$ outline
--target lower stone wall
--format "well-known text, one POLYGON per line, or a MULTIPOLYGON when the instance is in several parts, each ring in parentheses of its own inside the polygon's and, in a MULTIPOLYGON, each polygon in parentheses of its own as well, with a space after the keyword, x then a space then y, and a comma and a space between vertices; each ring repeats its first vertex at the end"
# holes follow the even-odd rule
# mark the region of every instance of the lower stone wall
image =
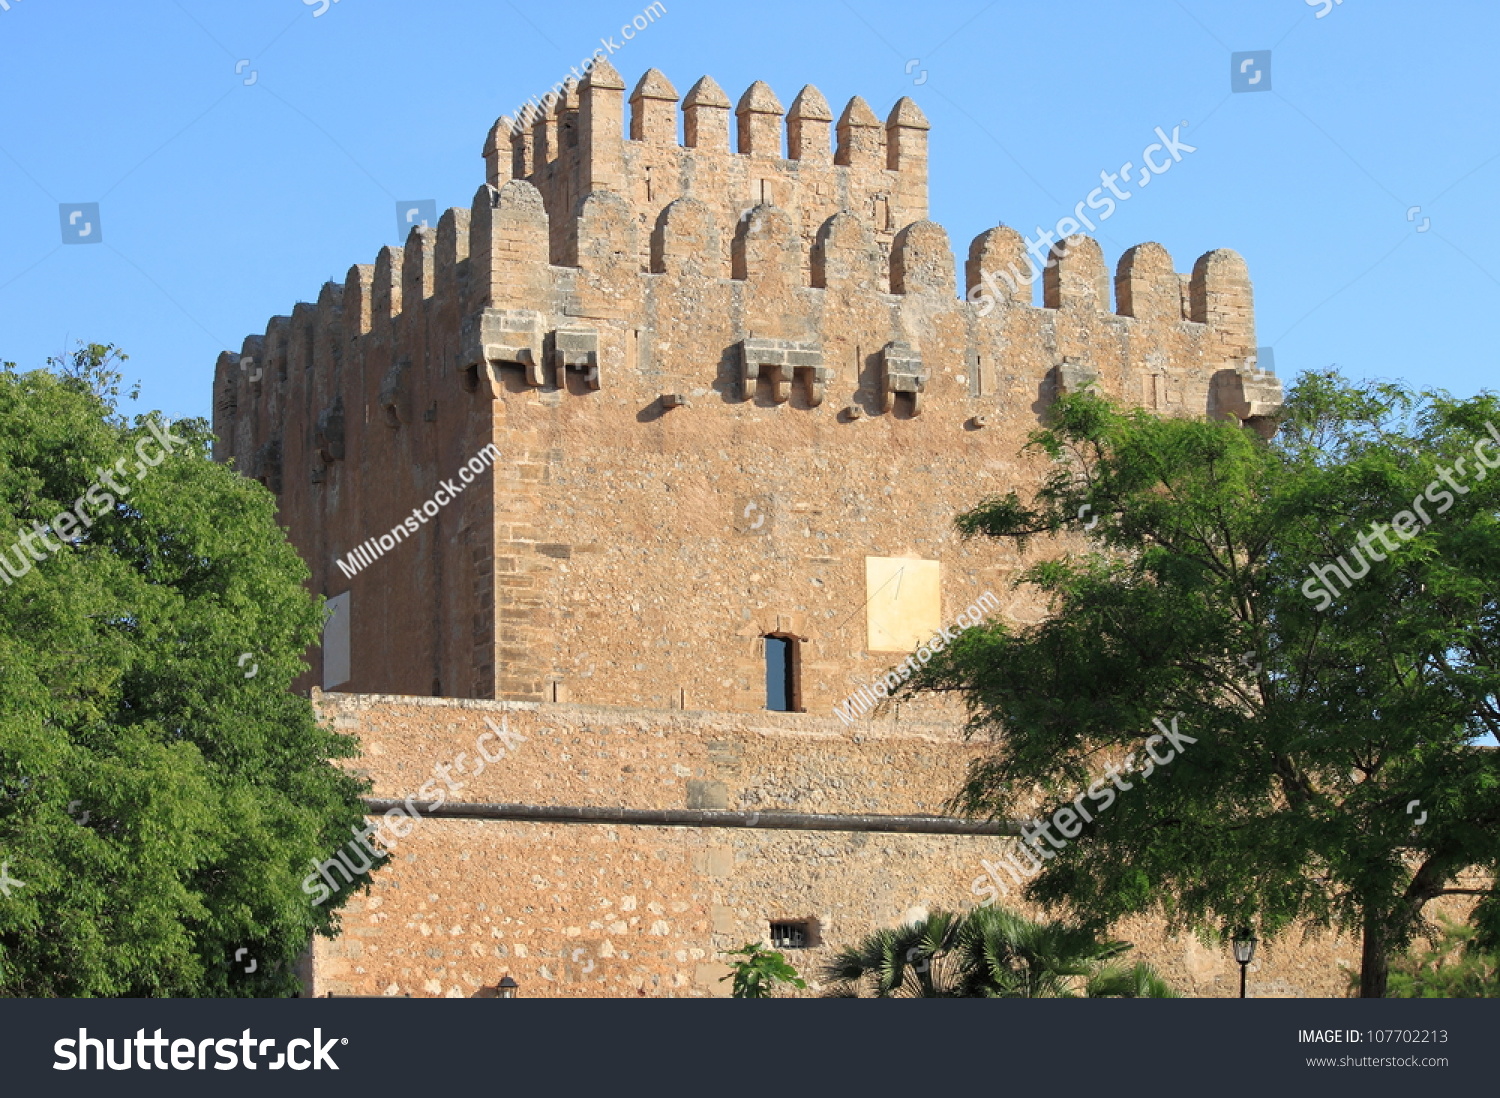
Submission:
MULTIPOLYGON (((814 931, 809 947, 784 951, 818 994, 818 972, 836 950, 873 931, 943 908, 963 910, 978 902, 973 883, 1014 838, 424 818, 411 825, 370 891, 344 907, 342 937, 315 942, 309 994, 486 997, 506 974, 517 980, 525 997, 727 996, 722 951, 769 938, 770 922, 805 921, 814 931)), ((838 721, 795 714, 705 714, 445 699, 322 695, 319 708, 338 726, 359 733, 377 797, 411 796, 446 765, 450 800, 644 808, 718 807, 816 812, 937 813, 971 752, 954 728, 881 722, 845 729, 838 721), (505 755, 477 772, 476 739, 487 731, 486 716, 511 736, 505 755)), ((1325 935, 1293 936, 1262 948, 1249 976, 1253 996, 1344 996, 1359 955, 1356 943, 1325 935)), ((1186 995, 1237 995, 1239 971, 1226 950, 1165 934, 1153 920, 1133 919, 1114 930, 1186 995)), ((483 751, 495 756, 502 741, 492 736, 483 751)))

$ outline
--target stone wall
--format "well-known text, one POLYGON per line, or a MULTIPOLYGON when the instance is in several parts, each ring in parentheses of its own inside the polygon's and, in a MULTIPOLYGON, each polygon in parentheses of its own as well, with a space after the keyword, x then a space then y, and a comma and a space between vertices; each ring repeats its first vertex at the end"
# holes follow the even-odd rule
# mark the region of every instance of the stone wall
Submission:
MULTIPOLYGON (((646 826, 428 818, 397 842, 394 859, 376 875, 374 889, 345 908, 341 938, 315 944, 310 993, 484 997, 508 974, 528 997, 724 995, 722 951, 767 938, 771 921, 808 921, 816 928, 811 947, 786 951, 801 972, 812 977, 839 946, 937 908, 966 909, 979 901, 972 887, 985 860, 1016 840, 994 837, 646 826)), ((800 810, 821 813, 937 813, 971 752, 951 726, 886 719, 848 730, 835 720, 795 714, 662 713, 622 708, 328 694, 318 700, 324 715, 361 738, 375 797, 398 799, 417 794, 442 765, 457 790, 437 781, 451 799, 477 803, 800 810), (478 768, 486 717, 505 729, 510 745, 503 758, 478 768)), ((1325 936, 1293 937, 1264 948, 1249 978, 1256 995, 1343 996, 1358 946, 1325 936)), ((1237 995, 1238 971, 1226 950, 1164 935, 1154 919, 1136 919, 1116 929, 1181 990, 1194 995, 1237 995)), ((491 736, 482 753, 497 755, 499 742, 491 736)))

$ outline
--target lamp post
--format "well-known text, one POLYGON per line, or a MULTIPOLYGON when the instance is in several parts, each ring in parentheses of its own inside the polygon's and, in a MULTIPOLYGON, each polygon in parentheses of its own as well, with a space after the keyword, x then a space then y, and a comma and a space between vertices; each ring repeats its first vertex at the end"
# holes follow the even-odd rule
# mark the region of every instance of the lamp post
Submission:
POLYGON ((507 975, 501 980, 497 986, 497 997, 505 999, 511 999, 516 997, 519 985, 511 976, 507 975))
POLYGON ((1258 940, 1248 928, 1242 928, 1235 933, 1232 941, 1234 956, 1240 967, 1240 998, 1246 998, 1246 975, 1248 967, 1254 957, 1256 945, 1258 940))

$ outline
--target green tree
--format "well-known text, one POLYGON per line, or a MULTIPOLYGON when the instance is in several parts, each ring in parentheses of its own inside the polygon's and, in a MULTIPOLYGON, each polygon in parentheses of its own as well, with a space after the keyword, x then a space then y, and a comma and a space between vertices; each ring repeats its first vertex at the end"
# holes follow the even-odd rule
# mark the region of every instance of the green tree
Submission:
POLYGON ((1088 392, 1063 398, 1029 445, 1052 469, 1033 500, 992 497, 957 521, 962 533, 1019 542, 1065 534, 1090 538, 1089 550, 1034 565, 1019 578, 1048 600, 1052 614, 1035 626, 988 625, 965 633, 912 680, 912 689, 960 692, 969 710, 969 735, 991 738, 993 749, 974 763, 952 809, 990 817, 1031 816, 1088 799, 1080 831, 1035 842, 1041 868, 1026 894, 1105 926, 1128 914, 1152 911, 1203 934, 1253 924, 1269 939, 1298 921, 1348 930, 1362 937, 1361 995, 1384 995, 1389 961, 1423 927, 1423 906, 1440 894, 1477 894, 1475 923, 1487 943, 1500 938, 1500 908, 1491 885, 1500 857, 1500 757, 1472 743, 1500 727, 1500 524, 1500 482, 1481 458, 1495 458, 1500 409, 1490 395, 1463 401, 1393 385, 1352 385, 1330 374, 1304 377, 1290 394, 1277 437, 1269 444, 1235 424, 1120 411, 1088 392), (1154 719, 1175 719, 1186 737, 1167 765, 1147 760, 1154 719), (1343 559, 1343 582, 1328 569, 1343 559))
POLYGON ((1088 928, 1061 921, 1037 922, 1003 907, 977 907, 964 914, 938 910, 923 919, 873 933, 841 951, 824 967, 823 978, 830 982, 829 997, 856 997, 862 989, 877 997, 955 998, 1177 997, 1155 971, 1144 962, 1125 968, 1117 959, 1132 947, 1128 942, 1103 940, 1088 928))
POLYGON ((352 890, 319 907, 301 885, 315 859, 328 858, 362 822, 361 785, 331 761, 356 754, 355 740, 319 726, 308 700, 289 691, 308 647, 320 638, 321 603, 303 588, 309 573, 276 524, 274 500, 265 489, 210 459, 206 424, 120 414, 113 347, 82 347, 59 372, 0 370, 0 590, 0 905, 0 994, 12 996, 236 996, 288 994, 297 987, 292 966, 313 935, 336 928, 335 908, 352 890))
POLYGON ((742 958, 730 962, 731 972, 719 981, 732 980, 731 998, 771 998, 777 985, 783 983, 798 989, 805 989, 806 984, 782 953, 767 949, 763 943, 748 943, 734 951, 721 951, 725 956, 742 958))
POLYGON ((1500 998, 1500 952, 1476 948, 1474 927, 1440 917, 1440 931, 1422 952, 1412 952, 1392 964, 1387 994, 1391 998, 1500 998))

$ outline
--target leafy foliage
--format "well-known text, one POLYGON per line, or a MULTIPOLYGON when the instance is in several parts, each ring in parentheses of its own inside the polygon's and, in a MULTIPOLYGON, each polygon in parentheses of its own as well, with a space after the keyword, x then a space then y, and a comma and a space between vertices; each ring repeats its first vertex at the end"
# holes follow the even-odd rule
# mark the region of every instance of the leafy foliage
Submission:
POLYGON ((1463 401, 1389 384, 1356 386, 1328 373, 1302 378, 1289 395, 1278 436, 1269 444, 1235 424, 1121 411, 1089 392, 1065 397, 1030 444, 1052 467, 1035 499, 991 498, 957 520, 962 533, 1019 543, 1040 538, 1080 551, 1032 566, 1019 577, 1049 600, 1052 616, 1035 626, 991 625, 967 632, 913 679, 909 689, 959 691, 968 706, 970 735, 991 738, 994 750, 974 765, 951 808, 986 817, 1026 817, 1060 794, 1070 799, 1149 735, 1151 719, 1176 714, 1196 745, 1085 828, 1028 886, 1031 899, 1072 910, 1100 928, 1127 914, 1155 911, 1203 933, 1250 924, 1271 939, 1295 922, 1342 927, 1364 935, 1363 995, 1383 994, 1387 962, 1423 925, 1423 905, 1440 894, 1479 894, 1475 919, 1485 943, 1500 942, 1500 903, 1491 887, 1467 888, 1458 876, 1470 870, 1491 881, 1500 865, 1500 757, 1473 742, 1500 729, 1500 478, 1476 458, 1476 442, 1499 439, 1500 405, 1491 395, 1463 401), (1341 559, 1359 576, 1320 598, 1312 571, 1341 559), (1372 537, 1373 523, 1390 528, 1404 511, 1411 536, 1372 537), (1085 504, 1100 521, 1080 532, 1076 518, 1085 504))
POLYGON ((1411 953, 1392 964, 1387 998, 1500 998, 1500 951, 1478 949, 1475 942, 1476 929, 1469 926, 1442 918, 1441 931, 1436 940, 1419 953, 1411 953))
POLYGON ((831 982, 830 997, 857 997, 862 989, 879 998, 903 997, 936 998, 1178 997, 1150 965, 1121 966, 1116 960, 1132 947, 1128 942, 1103 940, 1088 928, 1061 921, 1035 922, 1003 907, 978 907, 965 914, 937 910, 924 919, 874 933, 838 953, 824 968, 823 978, 831 982))
POLYGON ((772 997, 777 985, 783 983, 799 989, 806 989, 806 984, 782 953, 767 949, 763 943, 747 943, 738 950, 722 952, 726 956, 743 958, 730 963, 731 973, 719 980, 733 980, 731 994, 733 998, 750 998, 755 999, 772 997))
POLYGON ((276 524, 275 501, 265 489, 210 459, 211 436, 202 420, 172 423, 167 454, 147 417, 120 415, 113 347, 83 347, 61 371, 18 373, 7 363, 0 376, 0 553, 22 574, 0 578, 0 856, 16 884, 0 895, 0 994, 15 996, 238 996, 288 994, 297 986, 292 967, 313 934, 334 930, 336 902, 315 908, 301 886, 313 858, 327 858, 362 821, 361 784, 330 761, 355 755, 355 740, 319 726, 308 700, 290 692, 307 647, 319 640, 322 609, 303 587, 309 573, 276 524), (49 535, 56 550, 22 559, 18 533, 57 526, 53 518, 68 510, 88 512, 89 523, 49 535), (125 492, 100 485, 107 473, 125 492))

